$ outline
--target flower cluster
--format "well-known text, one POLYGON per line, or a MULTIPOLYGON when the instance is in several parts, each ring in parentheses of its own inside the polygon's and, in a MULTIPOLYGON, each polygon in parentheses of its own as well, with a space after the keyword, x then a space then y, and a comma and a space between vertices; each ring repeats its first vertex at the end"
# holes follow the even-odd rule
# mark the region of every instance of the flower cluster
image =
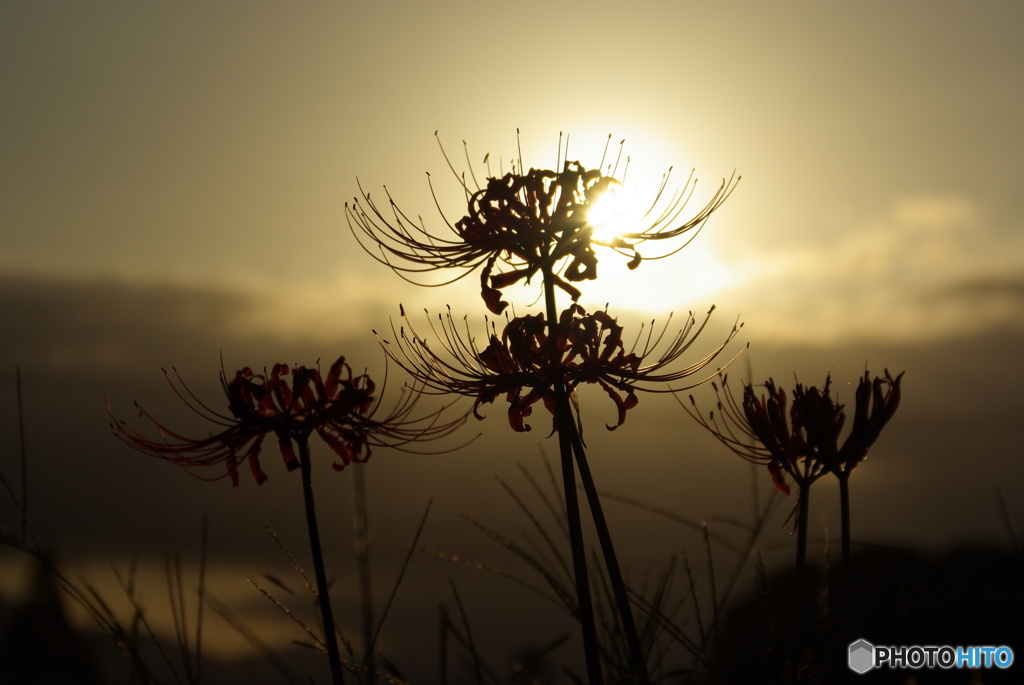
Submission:
POLYGON ((849 474, 864 457, 898 407, 901 395, 900 384, 903 372, 894 379, 886 369, 885 376, 872 379, 866 371, 857 388, 854 422, 851 431, 840 447, 839 438, 846 419, 845 405, 835 403, 831 395, 831 377, 827 376, 822 389, 797 384, 794 390, 792 406, 787 409, 787 394, 770 379, 763 384, 767 394, 758 396, 752 385, 744 384, 742 403, 737 402, 728 385, 728 376, 721 376, 721 387, 713 383, 718 399, 719 419, 713 410, 706 418, 697 411, 694 398, 689 396, 694 409, 686 408, 690 414, 724 444, 741 457, 767 466, 777 487, 788 495, 789 491, 783 472, 788 473, 799 482, 811 482, 827 472, 843 475, 849 474))
POLYGON ((271 434, 276 437, 283 462, 290 472, 300 465, 295 453, 295 444, 307 450, 309 437, 315 432, 339 459, 332 467, 338 472, 351 462, 364 462, 371 456, 371 446, 401 447, 415 440, 433 439, 448 434, 464 422, 465 416, 445 421, 439 420, 442 409, 413 420, 409 417, 419 398, 416 392, 404 393, 397 406, 386 417, 378 418, 379 398, 375 397, 376 386, 367 374, 354 376, 344 357, 340 357, 331 366, 325 378, 318 367, 274 365, 270 373, 256 374, 248 367, 238 370, 230 381, 222 370, 221 383, 228 402, 228 414, 217 412, 198 399, 176 374, 180 388, 164 373, 176 394, 195 412, 223 430, 204 438, 190 438, 169 430, 154 415, 140 407, 140 414, 152 422, 160 432, 160 439, 152 439, 116 420, 112 427, 122 441, 138 450, 188 468, 224 464, 233 485, 238 485, 238 465, 245 461, 254 480, 261 485, 267 478, 259 463, 263 440, 271 434))
POLYGON ((556 274, 554 283, 576 301, 581 293, 572 283, 596 279, 598 259, 593 245, 600 245, 630 255, 629 268, 636 268, 642 260, 635 247, 644 241, 669 239, 700 228, 736 187, 733 179, 724 180, 709 202, 690 219, 679 218, 693 193, 695 183, 690 178, 684 187, 662 204, 671 171, 666 173, 645 217, 656 217, 645 228, 621 234, 606 241, 595 238, 587 215, 596 199, 621 181, 596 169, 587 169, 578 162, 566 161, 559 171, 540 169, 514 172, 487 179, 483 188, 472 188, 460 179, 468 199, 466 215, 453 225, 442 216, 448 229, 438 236, 402 212, 385 189, 390 209, 385 213, 360 186, 360 196, 345 205, 351 232, 369 254, 411 281, 419 274, 454 267, 464 270, 453 281, 481 266, 481 295, 490 311, 501 314, 508 303, 501 299, 501 289, 530 278, 545 267, 556 274))
MULTIPOLYGON (((473 412, 480 419, 479 406, 492 403, 503 394, 509 405, 508 415, 511 427, 518 432, 531 430, 525 421, 538 401, 543 403, 553 415, 557 384, 570 394, 581 384, 599 384, 617 408, 617 422, 606 426, 611 431, 624 423, 627 411, 638 404, 636 391, 673 392, 686 388, 671 388, 667 385, 687 379, 708 365, 740 330, 735 325, 724 342, 709 354, 689 365, 673 368, 682 355, 687 352, 705 326, 711 313, 698 325, 692 313, 679 331, 669 335, 668 324, 655 332, 653 324, 627 347, 622 326, 604 310, 589 314, 577 304, 563 311, 555 325, 549 327, 543 314, 509 318, 500 334, 492 321, 486 347, 480 348, 466 326, 463 334, 450 312, 430 325, 435 338, 442 342, 443 353, 434 353, 428 341, 417 334, 406 316, 406 325, 394 332, 395 344, 382 341, 390 356, 430 391, 440 394, 454 393, 475 398, 473 412)), ((687 388, 705 381, 704 377, 687 388)))
MULTIPOLYGON (((589 314, 577 304, 561 311, 555 302, 559 290, 576 302, 582 293, 574 284, 598 278, 598 246, 629 256, 628 268, 635 269, 643 260, 636 247, 642 242, 694 236, 736 187, 733 179, 724 180, 709 202, 688 220, 680 218, 694 191, 692 175, 680 192, 667 193, 670 168, 647 211, 617 236, 601 237, 602 214, 614 216, 611 190, 622 184, 615 174, 619 163, 607 173, 587 168, 563 155, 561 140, 555 169, 525 169, 521 155, 510 173, 488 174, 481 188, 470 166, 471 186, 445 158, 465 193, 467 211, 454 225, 441 215, 448 230, 436 234, 401 211, 385 188, 390 208, 380 208, 364 190, 345 208, 350 230, 366 252, 410 282, 443 269, 456 270, 449 283, 480 269, 481 296, 492 315, 507 311, 502 290, 518 283, 540 280, 544 314, 508 317, 500 334, 492 321, 486 345, 479 347, 467 327, 465 334, 450 313, 431 322, 432 340, 420 337, 409 322, 393 331, 395 344, 380 340, 390 356, 431 393, 464 395, 475 399, 472 411, 479 420, 481 406, 505 396, 512 430, 529 431, 527 420, 538 402, 547 407, 559 436, 567 526, 572 550, 577 603, 590 682, 601 682, 601 664, 574 473, 577 465, 593 516, 636 682, 650 682, 629 598, 585 454, 577 403, 574 422, 575 389, 582 384, 598 384, 616 407, 617 419, 609 431, 623 424, 628 411, 638 404, 637 391, 678 392, 670 384, 688 379, 710 363, 739 330, 735 325, 723 344, 702 359, 682 368, 673 368, 707 324, 707 317, 698 327, 692 313, 678 333, 642 329, 631 346, 624 343, 622 327, 605 310, 589 314)), ((653 258, 668 256, 686 245, 686 239, 653 258)), ((436 206, 442 206, 431 184, 436 206)))

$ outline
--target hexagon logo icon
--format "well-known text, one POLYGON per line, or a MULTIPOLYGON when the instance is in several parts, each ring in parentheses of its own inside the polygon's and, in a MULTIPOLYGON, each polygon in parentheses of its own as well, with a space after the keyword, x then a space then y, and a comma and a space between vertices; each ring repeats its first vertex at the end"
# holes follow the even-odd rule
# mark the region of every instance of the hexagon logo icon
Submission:
POLYGON ((850 669, 859 674, 863 674, 870 670, 874 667, 874 646, 862 638, 849 645, 848 658, 848 664, 850 669))

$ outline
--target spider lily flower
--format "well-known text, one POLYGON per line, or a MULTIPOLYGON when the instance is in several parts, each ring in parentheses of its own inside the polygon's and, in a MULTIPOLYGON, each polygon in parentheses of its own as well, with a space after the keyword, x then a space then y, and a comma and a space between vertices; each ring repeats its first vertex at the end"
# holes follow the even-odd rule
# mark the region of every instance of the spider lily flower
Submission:
POLYGON ((787 409, 788 401, 785 391, 777 387, 771 378, 764 383, 767 395, 757 396, 752 385, 744 384, 742 403, 737 401, 728 382, 728 374, 720 374, 720 383, 711 382, 717 397, 717 414, 712 410, 706 418, 699 412, 693 395, 688 396, 692 408, 683 405, 684 409, 717 439, 738 455, 751 462, 767 466, 775 486, 786 495, 791 492, 783 472, 807 453, 807 445, 800 432, 790 427, 787 409))
POLYGON ((486 346, 479 346, 465 323, 464 333, 449 311, 430 323, 433 335, 442 350, 437 354, 429 341, 418 334, 402 311, 406 324, 396 331, 392 325, 395 343, 380 340, 390 356, 424 386, 424 392, 453 393, 474 398, 473 415, 481 420, 480 407, 504 396, 509 405, 508 416, 512 429, 520 432, 532 430, 526 421, 539 401, 555 415, 555 388, 560 377, 566 393, 572 393, 580 384, 595 384, 601 387, 616 407, 617 421, 605 426, 611 431, 624 423, 627 411, 638 405, 637 392, 677 392, 706 381, 705 377, 683 388, 672 388, 668 385, 691 377, 713 361, 740 330, 735 325, 724 342, 704 357, 688 365, 674 368, 706 326, 712 310, 699 325, 691 313, 681 329, 670 335, 667 324, 656 331, 653 323, 630 344, 624 342, 622 326, 604 310, 588 314, 580 305, 572 305, 561 313, 557 325, 549 328, 543 314, 507 318, 501 333, 493 321, 487 320, 489 331, 486 346), (552 345, 549 336, 557 336, 552 345))
POLYGON ((900 402, 902 373, 894 379, 886 368, 884 377, 871 378, 867 370, 859 382, 856 395, 854 424, 840 447, 839 439, 845 420, 845 405, 835 403, 830 396, 830 375, 821 391, 815 387, 805 388, 798 384, 794 393, 793 419, 795 428, 800 427, 806 435, 808 450, 828 470, 839 476, 847 475, 864 459, 870 446, 876 441, 884 427, 894 414, 900 402))
POLYGON ((769 378, 764 384, 767 395, 758 396, 752 385, 744 384, 742 404, 735 399, 725 374, 721 376, 721 386, 712 383, 717 395, 718 418, 713 410, 706 418, 697 410, 695 398, 689 396, 693 409, 683 406, 700 424, 735 453, 752 462, 767 465, 776 486, 785 494, 791 492, 783 474, 788 473, 801 484, 809 484, 826 472, 848 472, 862 459, 898 406, 902 373, 894 380, 886 369, 885 378, 871 379, 866 371, 857 391, 857 412, 852 430, 840 448, 839 437, 845 422, 845 405, 837 404, 831 396, 831 376, 827 376, 822 388, 797 384, 794 390, 792 406, 787 410, 787 394, 769 378))
MULTIPOLYGON (((576 301, 581 293, 572 283, 596 279, 598 260, 595 244, 630 256, 629 269, 637 268, 642 259, 636 248, 642 242, 675 238, 691 231, 694 236, 718 207, 728 198, 739 178, 724 180, 709 202, 690 219, 680 218, 697 185, 692 174, 682 188, 666 196, 671 170, 667 171, 637 229, 606 239, 595 237, 588 215, 596 200, 621 181, 613 176, 618 165, 607 174, 574 161, 562 161, 562 148, 559 142, 559 170, 537 169, 526 171, 521 159, 517 169, 499 176, 488 175, 482 187, 475 183, 476 176, 470 167, 470 179, 456 171, 445 153, 445 159, 464 190, 467 206, 464 217, 453 224, 446 218, 431 184, 431 190, 445 226, 438 233, 427 229, 420 219, 414 221, 399 208, 385 187, 388 207, 378 206, 360 184, 360 196, 345 204, 349 227, 366 252, 413 283, 418 275, 444 268, 459 268, 463 272, 447 282, 455 281, 480 268, 481 296, 492 313, 501 314, 507 305, 500 290, 520 281, 529 281, 538 271, 549 268, 554 275, 554 283, 576 301)), ((684 244, 659 257, 677 252, 684 244)))
POLYGON ((834 471, 839 469, 848 474, 861 461, 865 458, 868 450, 878 438, 882 430, 897 410, 901 399, 901 381, 905 371, 895 376, 895 380, 885 368, 885 378, 877 377, 871 380, 867 370, 858 386, 856 393, 854 422, 849 436, 838 451, 837 463, 832 467, 834 471))
POLYGON ((176 394, 192 411, 221 429, 205 438, 191 438, 170 430, 151 413, 139 407, 140 414, 155 425, 160 435, 159 439, 152 439, 116 419, 112 426, 118 438, 135 449, 190 469, 223 464, 234 486, 238 485, 238 465, 245 461, 252 477, 260 485, 267 479, 259 460, 264 439, 271 434, 275 437, 283 462, 290 472, 301 465, 295 454, 295 444, 306 450, 311 435, 315 432, 339 459, 332 466, 338 472, 351 462, 363 463, 369 459, 372 447, 383 446, 402 448, 415 441, 439 438, 452 432, 464 422, 465 415, 442 421, 440 416, 446 407, 417 418, 410 418, 420 396, 416 391, 403 392, 397 406, 385 416, 380 416, 380 398, 376 397, 376 386, 367 374, 354 376, 344 357, 338 357, 324 378, 318 365, 312 368, 275 364, 270 373, 256 374, 248 367, 237 371, 231 381, 221 370, 221 383, 228 402, 228 413, 217 412, 196 397, 176 372, 177 384, 165 370, 165 376, 176 394))

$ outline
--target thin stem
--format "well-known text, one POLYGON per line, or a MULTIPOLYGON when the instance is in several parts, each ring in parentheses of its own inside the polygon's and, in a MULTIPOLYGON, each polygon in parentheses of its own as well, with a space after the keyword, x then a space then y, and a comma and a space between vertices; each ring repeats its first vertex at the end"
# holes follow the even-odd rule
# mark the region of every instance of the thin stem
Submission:
POLYGON ((201 549, 199 563, 199 584, 197 602, 197 613, 195 637, 195 669, 192 682, 200 682, 202 662, 202 631, 204 619, 204 608, 206 604, 206 578, 209 531, 208 517, 204 515, 203 520, 201 539, 201 549))
MULTIPOLYGON (((583 637, 588 679, 591 685, 600 685, 603 681, 596 625, 588 575, 573 460, 572 447, 568 426, 572 425, 572 416, 568 410, 568 399, 562 375, 553 368, 553 391, 555 398, 555 421, 559 438, 563 485, 565 496, 579 615, 583 637)), ((544 266, 543 271, 545 301, 548 321, 549 363, 554 367, 559 364, 560 353, 557 347, 557 328, 558 316, 555 304, 554 277, 550 266, 544 266)))
POLYGON ((316 516, 311 478, 311 462, 307 435, 297 437, 300 456, 301 475, 305 507, 306 519, 317 586, 316 591, 322 619, 324 634, 324 641, 327 649, 333 685, 343 685, 344 679, 331 605, 316 516))
MULTIPOLYGON (((641 685, 649 685, 650 681, 638 632, 630 605, 627 591, 598 493, 585 454, 584 447, 574 422, 567 421, 568 432, 576 455, 576 459, 600 543, 618 611, 627 642, 633 674, 641 685)), ((563 411, 569 415, 569 407, 567 401, 563 411)))
POLYGON ((450 627, 446 612, 445 605, 441 604, 439 607, 439 651, 440 655, 439 662, 439 677, 438 682, 442 685, 448 685, 448 679, 447 675, 448 671, 447 664, 448 646, 447 646, 450 627))
POLYGON ((798 681, 801 669, 807 664, 808 654, 808 600, 809 594, 806 584, 806 555, 809 502, 811 479, 806 477, 798 482, 799 489, 797 543, 795 577, 795 597, 794 601, 795 615, 795 627, 794 631, 795 641, 792 667, 796 676, 794 682, 798 681))
POLYGON ((841 571, 840 598, 841 620, 840 624, 842 644, 848 644, 851 639, 849 633, 851 597, 851 583, 852 579, 851 556, 850 498, 849 487, 849 478, 850 472, 838 470, 836 472, 839 480, 841 513, 841 571))
POLYGON ((810 483, 799 483, 798 506, 797 514, 798 518, 796 561, 796 569, 795 574, 798 591, 804 581, 806 562, 807 530, 807 516, 809 504, 809 497, 810 483))
POLYGON ((578 500, 571 444, 565 431, 559 429, 559 437, 563 484, 565 493, 572 555, 579 613, 583 635, 588 678, 591 685, 600 685, 603 681, 600 659, 600 648, 597 635, 595 618, 588 573, 579 504, 578 500))
POLYGON ((23 544, 28 537, 27 496, 28 489, 27 463, 24 419, 24 413, 22 395, 22 384, 20 367, 16 367, 16 386, 20 457, 21 475, 21 497, 20 501, 21 517, 21 536, 20 540, 23 544))
POLYGON ((355 555, 357 563, 360 591, 360 607, 364 646, 364 665, 366 669, 366 685, 372 685, 375 681, 374 630, 374 615, 372 589, 372 578, 369 549, 371 537, 369 532, 367 494, 364 468, 359 463, 352 467, 354 497, 353 510, 353 524, 355 535, 355 555))

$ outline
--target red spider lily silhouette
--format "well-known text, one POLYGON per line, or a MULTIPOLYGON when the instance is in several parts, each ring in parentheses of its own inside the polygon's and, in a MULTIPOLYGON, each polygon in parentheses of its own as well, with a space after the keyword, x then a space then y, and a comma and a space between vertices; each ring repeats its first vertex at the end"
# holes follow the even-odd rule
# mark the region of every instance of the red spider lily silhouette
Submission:
POLYGON ((848 474, 865 456, 899 406, 903 372, 894 379, 886 368, 884 376, 872 380, 867 370, 857 388, 854 424, 845 441, 839 447, 839 437, 845 422, 845 405, 835 403, 831 396, 831 378, 829 374, 821 389, 797 384, 794 390, 792 406, 787 410, 787 394, 769 378, 764 384, 767 395, 757 396, 752 385, 744 384, 742 404, 738 403, 731 391, 726 374, 721 376, 721 387, 714 383, 720 420, 712 410, 706 418, 696 409, 696 401, 690 396, 692 408, 683 406, 696 420, 736 454, 753 462, 767 465, 776 486, 785 494, 791 492, 783 474, 788 473, 802 485, 808 485, 826 472, 848 474))
POLYGON ((378 417, 380 402, 375 396, 376 386, 367 374, 355 376, 342 356, 331 365, 325 379, 319 367, 274 365, 270 373, 256 374, 248 367, 239 370, 229 382, 222 369, 221 383, 228 401, 229 415, 215 411, 196 397, 175 371, 177 385, 165 370, 165 375, 175 392, 191 410, 224 430, 204 438, 190 438, 170 430, 151 413, 140 407, 140 414, 155 425, 160 435, 160 439, 151 439, 119 420, 111 424, 120 439, 133 448, 190 469, 223 463, 234 487, 238 485, 238 466, 244 459, 254 480, 260 485, 268 478, 258 462, 263 441, 269 434, 276 436, 282 460, 289 471, 300 467, 293 448, 297 442, 302 450, 307 446, 309 437, 315 432, 340 460, 331 466, 338 472, 351 462, 363 463, 370 458, 372 446, 404 448, 416 441, 436 439, 450 433, 464 423, 467 414, 441 421, 443 407, 418 418, 410 418, 420 396, 415 390, 404 391, 396 407, 384 417, 378 417))
MULTIPOLYGON (((598 258, 593 245, 601 245, 630 256, 629 268, 636 268, 642 260, 635 246, 645 241, 670 239, 692 231, 691 239, 731 193, 739 179, 724 180, 709 202, 690 219, 679 219, 697 184, 691 175, 683 187, 662 204, 671 171, 667 172, 643 220, 650 223, 639 231, 624 233, 606 242, 594 239, 587 212, 594 201, 619 180, 598 170, 584 168, 579 162, 565 161, 560 170, 531 169, 526 173, 520 159, 518 171, 487 178, 483 187, 469 186, 464 175, 459 176, 445 153, 445 159, 465 191, 468 208, 465 216, 453 225, 442 214, 447 230, 437 235, 407 216, 396 204, 385 187, 389 207, 385 213, 360 186, 360 196, 345 205, 348 221, 354 236, 369 254, 413 283, 416 275, 454 266, 464 271, 447 282, 455 281, 481 266, 481 296, 492 313, 502 313, 507 305, 501 298, 501 289, 530 278, 547 265, 556 275, 554 283, 576 301, 581 292, 570 283, 596 279, 598 258)), ((684 244, 657 258, 676 253, 684 244)))
POLYGON ((530 431, 526 421, 539 401, 554 415, 556 381, 560 376, 566 392, 572 393, 579 384, 599 384, 617 408, 617 423, 605 425, 611 431, 624 423, 627 411, 639 403, 635 392, 677 392, 704 382, 706 378, 679 389, 668 385, 691 377, 712 362, 737 333, 740 326, 734 326, 724 342, 709 354, 682 368, 669 369, 688 351, 708 322, 711 310, 699 326, 692 314, 676 334, 668 334, 668 323, 656 333, 654 326, 642 331, 628 348, 623 339, 623 328, 605 310, 588 314, 580 305, 572 305, 562 312, 554 329, 556 358, 552 360, 549 328, 543 314, 510 318, 499 335, 495 323, 488 321, 489 331, 487 345, 480 350, 467 327, 463 334, 449 311, 446 316, 440 316, 430 325, 444 352, 436 354, 428 341, 417 334, 409 321, 394 333, 395 343, 381 341, 390 356, 424 386, 425 392, 454 393, 474 398, 473 414, 481 420, 480 407, 504 395, 509 405, 508 414, 511 427, 517 431, 530 431))

